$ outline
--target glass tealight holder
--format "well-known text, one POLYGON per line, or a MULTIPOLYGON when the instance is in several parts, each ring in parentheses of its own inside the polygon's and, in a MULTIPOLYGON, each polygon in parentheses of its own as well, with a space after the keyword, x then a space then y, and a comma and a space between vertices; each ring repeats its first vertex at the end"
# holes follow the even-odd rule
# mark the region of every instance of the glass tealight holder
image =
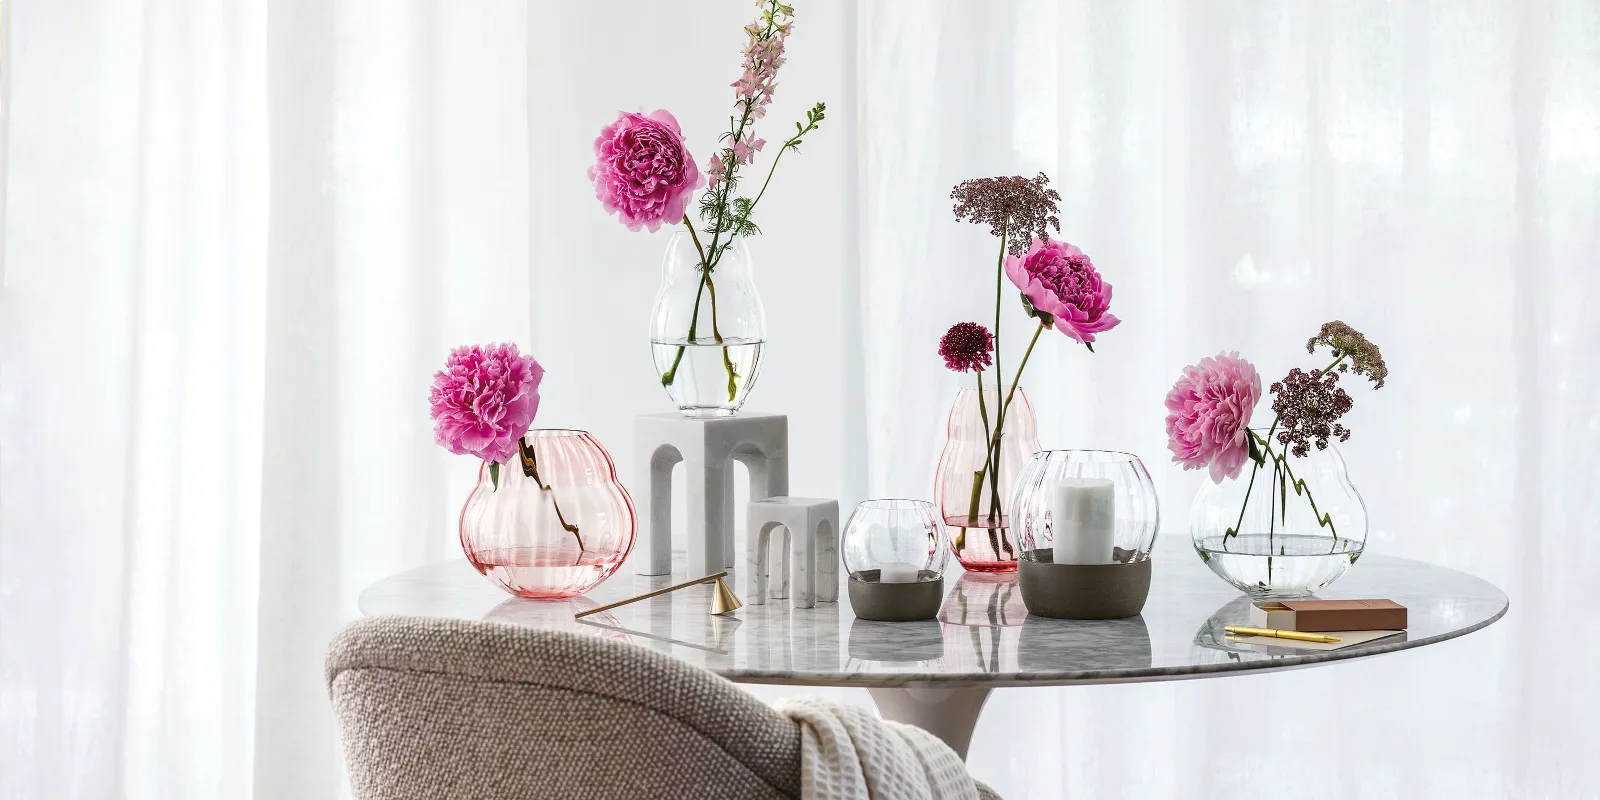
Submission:
POLYGON ((948 555, 946 529, 932 502, 883 498, 860 503, 844 527, 840 548, 848 579, 848 595, 856 616, 861 619, 896 622, 932 619, 938 615, 943 595, 943 575, 948 555))
POLYGON ((1039 616, 1070 619, 1107 619, 1129 617, 1140 613, 1148 594, 1151 575, 1150 553, 1159 527, 1159 502, 1150 476, 1138 457, 1127 453, 1091 450, 1052 450, 1036 452, 1022 470, 1012 501, 1010 519, 1019 543, 1019 586, 1028 612, 1039 616))

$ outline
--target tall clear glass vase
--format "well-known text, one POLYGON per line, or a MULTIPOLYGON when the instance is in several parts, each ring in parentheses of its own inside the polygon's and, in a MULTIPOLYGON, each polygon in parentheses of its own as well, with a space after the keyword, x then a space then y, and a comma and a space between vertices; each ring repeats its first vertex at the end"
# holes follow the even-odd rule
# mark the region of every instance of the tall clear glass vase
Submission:
POLYGON ((764 306, 754 284, 750 252, 742 236, 714 243, 702 233, 698 240, 685 230, 676 231, 669 242, 663 264, 663 281, 656 297, 650 331, 653 358, 659 380, 678 408, 689 417, 731 416, 742 407, 759 374, 760 360, 767 333, 764 306), (710 270, 703 267, 702 252, 713 262, 710 270))
POLYGON ((1005 418, 997 468, 991 473, 988 463, 988 443, 1002 395, 997 387, 985 385, 981 410, 976 388, 961 388, 948 418, 945 443, 935 472, 935 501, 949 530, 952 552, 968 572, 1014 572, 1017 568, 1017 550, 1007 513, 1020 470, 1031 455, 1040 450, 1035 415, 1024 390, 1018 387, 1005 418), (981 470, 984 474, 981 481, 976 478, 981 470))

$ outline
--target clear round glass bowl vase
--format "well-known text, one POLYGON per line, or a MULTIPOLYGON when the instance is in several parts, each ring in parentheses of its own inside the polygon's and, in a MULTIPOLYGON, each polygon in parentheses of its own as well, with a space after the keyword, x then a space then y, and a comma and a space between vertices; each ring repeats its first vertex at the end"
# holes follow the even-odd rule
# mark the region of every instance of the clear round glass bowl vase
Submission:
POLYGON ((627 556, 635 542, 636 518, 631 499, 618 480, 609 453, 586 431, 535 429, 525 435, 517 458, 498 467, 498 480, 487 462, 480 467, 479 480, 462 509, 459 527, 461 545, 468 560, 485 577, 513 595, 526 598, 569 598, 585 593, 612 575, 627 556))
MULTIPOLYGON (((1285 455, 1286 448, 1273 439, 1270 450, 1284 460, 1266 456, 1264 467, 1248 462, 1239 477, 1218 483, 1207 482, 1195 498, 1189 514, 1193 549, 1215 574, 1247 594, 1262 599, 1306 598, 1334 582, 1362 555, 1369 520, 1364 502, 1349 478, 1343 458, 1335 444, 1324 450, 1311 449, 1305 457, 1285 455)), ((1266 441, 1268 429, 1253 429, 1255 435, 1266 441)))
POLYGON ((680 411, 690 417, 731 416, 743 406, 759 375, 762 353, 767 334, 764 306, 754 283, 750 253, 743 237, 714 242, 702 233, 698 240, 683 229, 671 236, 663 262, 663 279, 655 300, 650 331, 652 354, 658 379, 680 411), (702 268, 702 249, 714 262, 710 271, 702 268))
POLYGON ((1148 472, 1139 457, 1124 452, 1090 450, 1053 450, 1034 453, 1020 473, 1009 516, 1019 545, 1019 588, 1030 615, 1071 619, 1106 619, 1130 617, 1142 611, 1151 582, 1151 553, 1159 526, 1159 499, 1148 472))
POLYGON ((1014 572, 1017 567, 1017 551, 1009 525, 1007 504, 1012 496, 1022 467, 1031 455, 1040 449, 1034 412, 1024 390, 1018 387, 1006 414, 996 474, 989 474, 986 465, 990 427, 995 419, 1001 396, 997 387, 985 386, 981 408, 977 389, 969 387, 960 389, 946 423, 946 440, 935 471, 935 502, 946 525, 950 528, 952 554, 968 572, 1014 572), (985 473, 981 482, 976 478, 981 470, 985 473))
POLYGON ((933 504, 922 500, 882 499, 860 502, 843 528, 840 545, 843 563, 848 575, 847 591, 855 616, 862 619, 897 622, 932 619, 937 616, 943 599, 943 576, 947 561, 946 532, 933 504))

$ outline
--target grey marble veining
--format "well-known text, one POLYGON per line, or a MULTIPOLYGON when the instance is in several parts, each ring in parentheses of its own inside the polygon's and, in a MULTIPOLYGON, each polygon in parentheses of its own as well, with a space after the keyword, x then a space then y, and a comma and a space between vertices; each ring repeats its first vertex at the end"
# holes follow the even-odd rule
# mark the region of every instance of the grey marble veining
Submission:
POLYGON ((676 557, 673 576, 636 576, 628 565, 588 595, 568 601, 534 601, 510 597, 475 572, 464 558, 432 565, 381 580, 360 594, 359 606, 364 615, 401 614, 489 620, 590 633, 657 649, 739 682, 779 684, 882 687, 924 684, 1007 686, 1161 681, 1251 670, 1285 669, 1364 657, 1431 644, 1481 629, 1504 614, 1509 600, 1496 586, 1455 570, 1383 555, 1368 555, 1320 596, 1327 598, 1389 597, 1408 607, 1410 627, 1406 635, 1333 651, 1310 651, 1228 642, 1221 632, 1225 624, 1248 624, 1248 600, 1205 568, 1184 539, 1164 536, 1156 547, 1152 591, 1142 615, 1121 621, 1068 621, 1032 617, 1026 613, 1014 580, 974 574, 947 573, 945 601, 938 620, 908 623, 870 622, 854 618, 844 592, 838 601, 800 610, 785 603, 747 604, 730 617, 709 616, 710 585, 698 586, 575 621, 573 613, 686 579, 683 559, 676 557))

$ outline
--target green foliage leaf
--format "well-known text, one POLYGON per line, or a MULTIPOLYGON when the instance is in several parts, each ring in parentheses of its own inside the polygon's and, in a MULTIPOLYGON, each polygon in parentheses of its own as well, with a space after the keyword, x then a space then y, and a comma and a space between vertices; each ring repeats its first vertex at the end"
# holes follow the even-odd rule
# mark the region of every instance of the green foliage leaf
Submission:
POLYGON ((1264 465, 1265 457, 1260 449, 1254 437, 1247 431, 1246 437, 1248 446, 1249 456, 1258 466, 1264 465))
POLYGON ((499 480, 500 464, 497 462, 489 462, 489 471, 493 487, 497 492, 499 480))

